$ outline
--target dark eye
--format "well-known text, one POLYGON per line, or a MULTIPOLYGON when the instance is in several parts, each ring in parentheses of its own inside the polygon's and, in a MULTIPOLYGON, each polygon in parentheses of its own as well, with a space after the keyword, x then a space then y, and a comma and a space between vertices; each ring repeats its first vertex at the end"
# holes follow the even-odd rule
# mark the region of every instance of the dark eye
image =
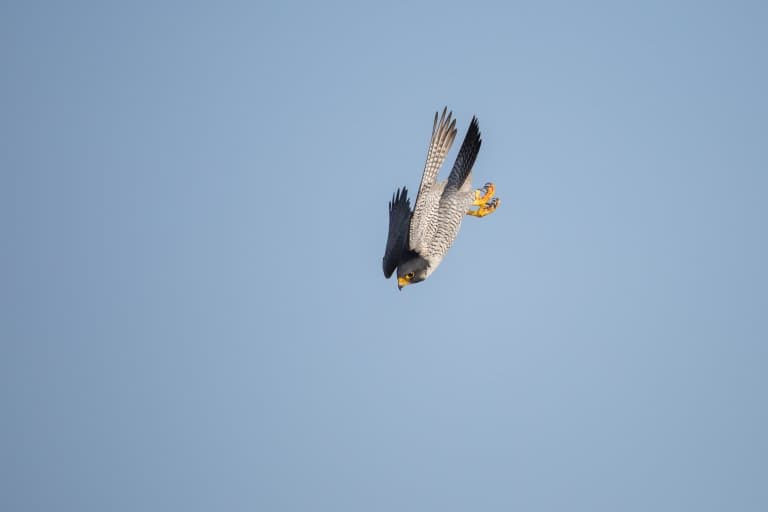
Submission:
POLYGON ((406 278, 410 280, 414 278, 415 274, 414 272, 409 272, 406 276, 406 278))

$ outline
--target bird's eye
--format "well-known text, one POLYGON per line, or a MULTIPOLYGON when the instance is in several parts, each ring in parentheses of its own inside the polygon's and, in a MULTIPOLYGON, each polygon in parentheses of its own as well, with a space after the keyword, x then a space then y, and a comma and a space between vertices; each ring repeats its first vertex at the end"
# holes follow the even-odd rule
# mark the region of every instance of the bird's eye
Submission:
POLYGON ((406 277, 408 280, 412 280, 414 278, 415 274, 414 272, 409 272, 406 276, 406 277))

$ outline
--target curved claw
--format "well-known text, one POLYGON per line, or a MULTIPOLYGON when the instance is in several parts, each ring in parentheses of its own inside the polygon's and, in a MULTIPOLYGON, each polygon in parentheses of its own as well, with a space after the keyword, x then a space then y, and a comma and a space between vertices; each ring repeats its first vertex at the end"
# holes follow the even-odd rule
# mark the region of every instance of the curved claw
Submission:
POLYGON ((489 182, 484 185, 482 189, 478 189, 474 191, 474 197, 473 206, 479 206, 481 207, 489 202, 493 196, 495 192, 495 184, 489 182))
POLYGON ((499 197, 494 197, 489 201, 481 206, 476 210, 471 210, 467 211, 467 215, 473 216, 481 218, 492 213, 497 209, 501 202, 499 197))

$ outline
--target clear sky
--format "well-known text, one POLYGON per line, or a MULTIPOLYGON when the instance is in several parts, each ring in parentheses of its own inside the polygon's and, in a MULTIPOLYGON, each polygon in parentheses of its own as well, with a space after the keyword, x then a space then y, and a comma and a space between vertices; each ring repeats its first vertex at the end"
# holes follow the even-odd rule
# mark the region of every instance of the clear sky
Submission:
POLYGON ((6 511, 603 511, 768 511, 768 30, 766 2, 315 2, 29 2, 0 5, 0 509, 6 511), (504 204, 487 219, 467 218, 451 253, 428 281, 401 291, 381 274, 389 198, 397 186, 418 187, 435 109, 453 108, 461 140, 472 115, 478 115, 484 143, 474 171, 476 185, 493 180, 504 204))

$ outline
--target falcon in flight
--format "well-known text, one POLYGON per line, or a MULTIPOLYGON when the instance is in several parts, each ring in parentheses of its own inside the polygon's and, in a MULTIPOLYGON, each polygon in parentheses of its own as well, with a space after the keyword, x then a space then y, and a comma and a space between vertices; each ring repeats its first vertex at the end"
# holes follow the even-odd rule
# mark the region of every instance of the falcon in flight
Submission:
POLYGON ((435 113, 431 140, 420 185, 413 210, 411 211, 407 188, 398 189, 389 203, 389 230, 383 262, 383 273, 388 279, 397 268, 398 289, 423 281, 438 267, 457 235, 464 215, 483 217, 495 211, 500 203, 499 197, 494 197, 495 188, 492 183, 486 183, 482 189, 472 190, 471 173, 481 145, 480 133, 477 119, 473 117, 448 179, 440 182, 435 181, 439 170, 456 137, 455 121, 445 107, 440 117, 435 113))

